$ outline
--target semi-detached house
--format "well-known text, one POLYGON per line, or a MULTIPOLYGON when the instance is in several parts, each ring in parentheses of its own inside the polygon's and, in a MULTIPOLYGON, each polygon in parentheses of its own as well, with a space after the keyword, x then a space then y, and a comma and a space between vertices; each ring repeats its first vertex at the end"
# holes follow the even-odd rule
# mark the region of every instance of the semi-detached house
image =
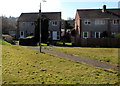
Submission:
POLYGON ((74 42, 76 42, 80 41, 76 39, 81 39, 96 38, 108 38, 112 36, 112 37, 119 33, 120 33, 120 8, 108 9, 106 9, 106 5, 104 5, 102 9, 77 9, 75 19, 75 25, 76 37, 75 35, 76 41, 74 42))
MULTIPOLYGON (((37 13, 22 13, 18 19, 18 38, 26 38, 28 36, 36 34, 35 33, 35 23, 39 17, 39 12, 35 12, 37 13)), ((61 26, 61 12, 42 12, 42 19, 44 17, 49 19, 49 23, 48 28, 49 38, 52 40, 60 40, 60 36, 61 26)))

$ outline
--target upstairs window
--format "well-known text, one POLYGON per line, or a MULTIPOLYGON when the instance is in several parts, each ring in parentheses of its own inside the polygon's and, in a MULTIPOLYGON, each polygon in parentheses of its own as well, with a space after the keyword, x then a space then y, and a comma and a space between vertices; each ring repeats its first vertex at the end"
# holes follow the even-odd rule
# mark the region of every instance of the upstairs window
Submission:
POLYGON ((116 19, 114 21, 113 19, 113 24, 116 25, 120 24, 120 20, 116 19))
POLYGON ((22 25, 25 26, 25 22, 22 22, 22 25))
POLYGON ((53 26, 57 26, 57 21, 53 21, 52 24, 53 26))
POLYGON ((95 21, 95 25, 104 25, 105 24, 105 20, 101 19, 96 19, 95 21))
POLYGON ((91 23, 92 22, 88 19, 86 20, 84 20, 84 24, 86 25, 90 25, 91 23))

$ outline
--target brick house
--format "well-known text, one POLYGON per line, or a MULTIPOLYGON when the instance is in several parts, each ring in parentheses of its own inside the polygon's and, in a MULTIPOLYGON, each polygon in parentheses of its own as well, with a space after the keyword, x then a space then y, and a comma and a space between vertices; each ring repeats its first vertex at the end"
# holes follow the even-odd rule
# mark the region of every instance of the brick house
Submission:
POLYGON ((78 39, 82 39, 95 38, 110 38, 112 36, 113 38, 116 34, 120 33, 120 10, 119 8, 113 9, 106 9, 106 5, 104 5, 102 9, 77 9, 75 19, 75 28, 76 34, 74 43, 77 43, 78 41, 78 39))
MULTIPOLYGON (((35 13, 22 13, 18 19, 18 38, 26 38, 28 36, 35 35, 35 23, 39 17, 39 13, 37 12, 35 13)), ((44 17, 49 19, 49 23, 48 28, 49 37, 53 40, 60 40, 60 36, 61 26, 61 12, 42 12, 42 19, 44 17)))

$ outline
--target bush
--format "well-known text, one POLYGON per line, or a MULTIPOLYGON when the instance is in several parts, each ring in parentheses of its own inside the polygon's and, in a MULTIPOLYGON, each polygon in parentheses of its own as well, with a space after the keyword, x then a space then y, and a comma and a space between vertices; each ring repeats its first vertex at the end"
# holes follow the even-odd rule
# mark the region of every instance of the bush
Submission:
POLYGON ((28 46, 37 46, 37 42, 35 38, 23 38, 25 39, 20 39, 19 41, 19 45, 28 46))
POLYGON ((115 38, 120 38, 120 33, 116 35, 115 38))
POLYGON ((8 35, 2 35, 3 40, 4 40, 12 44, 15 44, 13 39, 14 39, 12 36, 8 35))

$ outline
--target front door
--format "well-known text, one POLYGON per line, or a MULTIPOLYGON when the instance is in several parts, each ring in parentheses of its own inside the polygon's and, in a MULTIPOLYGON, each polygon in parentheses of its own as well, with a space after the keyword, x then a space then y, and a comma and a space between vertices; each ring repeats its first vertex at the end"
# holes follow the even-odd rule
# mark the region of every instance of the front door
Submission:
POLYGON ((24 31, 20 31, 20 38, 24 38, 24 31))

